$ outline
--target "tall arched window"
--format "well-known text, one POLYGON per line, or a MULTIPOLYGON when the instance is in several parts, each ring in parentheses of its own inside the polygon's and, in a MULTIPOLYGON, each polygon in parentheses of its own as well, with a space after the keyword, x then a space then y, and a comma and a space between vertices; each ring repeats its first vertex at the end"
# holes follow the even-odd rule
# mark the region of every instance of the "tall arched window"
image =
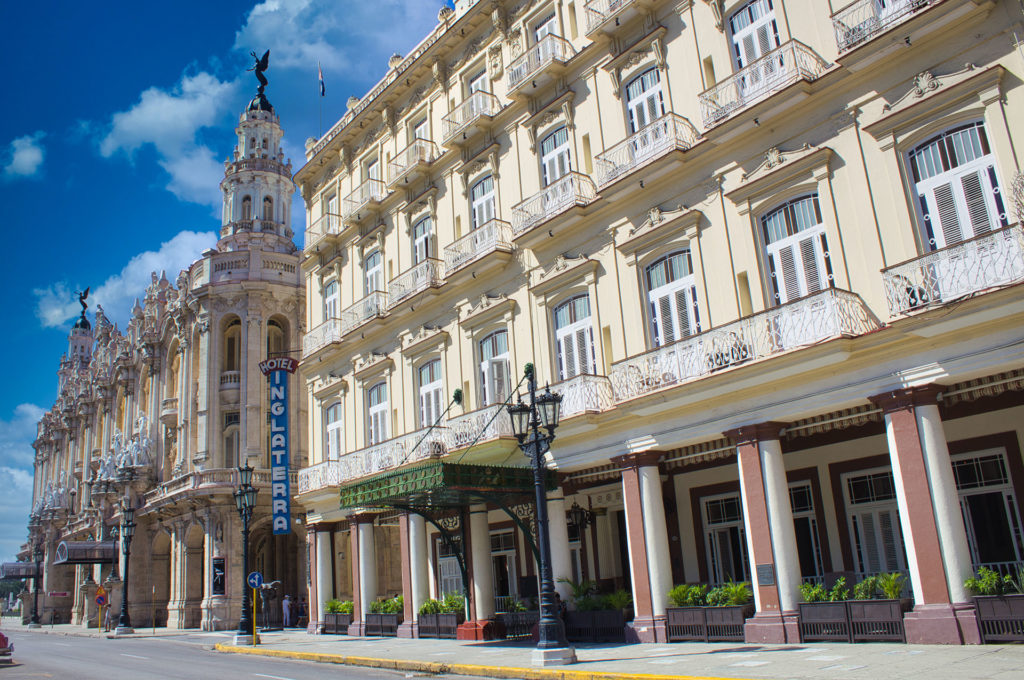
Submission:
POLYGON ((507 396, 510 388, 509 375, 509 364, 508 335, 506 330, 499 330, 487 336, 479 342, 481 362, 481 393, 483 405, 501 404, 507 396))
POLYGON ((371 446, 382 442, 389 438, 388 416, 389 406, 386 382, 380 382, 370 387, 367 393, 367 445, 371 446))
POLYGON ((339 318, 339 286, 337 280, 333 280, 324 285, 323 294, 324 316, 324 321, 328 321, 332 319, 339 318))
POLYGON ((241 325, 239 319, 234 319, 229 324, 225 331, 224 338, 224 366, 223 370, 228 371, 239 371, 241 362, 241 336, 241 325))
POLYGON ((656 346, 666 345, 700 331, 700 326, 691 256, 689 249, 684 249, 661 258, 646 268, 646 280, 650 307, 651 333, 656 346))
POLYGON ((263 200, 263 214, 262 219, 266 221, 273 221, 274 217, 273 212, 273 200, 270 196, 266 196, 263 200))
POLYGON ((544 186, 548 186, 571 171, 570 147, 567 128, 563 126, 546 136, 541 143, 541 153, 542 173, 544 186))
POLYGON ((338 460, 342 451, 342 444, 343 424, 341 404, 339 402, 335 402, 326 408, 324 412, 325 430, 325 448, 326 460, 338 460))
POLYGON ((432 218, 428 215, 417 221, 413 227, 413 254, 414 264, 418 264, 433 256, 432 218))
POLYGON ((279 356, 285 353, 286 349, 286 341, 285 332, 280 322, 275 319, 270 319, 267 325, 267 358, 272 357, 279 356))
POLYGON ((437 421, 444 409, 443 388, 440 359, 433 359, 421 365, 418 370, 419 385, 420 427, 428 427, 437 421))
POLYGON ((239 465, 240 437, 240 419, 238 411, 232 411, 224 414, 224 419, 223 442, 224 448, 223 455, 224 457, 223 468, 233 468, 239 465))
POLYGON ((472 228, 476 229, 495 218, 495 208, 494 185, 492 175, 487 175, 473 185, 470 192, 471 198, 472 228))
MULTIPOLYGON (((737 70, 742 69, 752 64, 763 56, 781 45, 777 24, 774 13, 774 0, 753 0, 731 15, 729 21, 737 70)), ((738 83, 741 96, 757 97, 765 84, 783 65, 780 58, 761 61, 758 66, 747 71, 738 83)))
POLYGON ((581 374, 593 374, 595 364, 590 306, 588 296, 584 294, 575 297, 554 308, 555 330, 560 379, 565 380, 581 374))
POLYGON ((630 81, 626 87, 627 108, 631 133, 635 133, 664 115, 664 109, 662 89, 660 81, 660 73, 658 67, 652 67, 630 81))
POLYGON ((823 221, 817 193, 792 200, 774 209, 761 217, 761 222, 771 281, 774 304, 782 304, 819 291, 832 286, 833 277, 823 221))
POLYGON ((383 272, 381 251, 375 249, 365 257, 364 264, 365 286, 365 295, 369 295, 374 292, 383 290, 383 272))
POLYGON ((241 209, 241 219, 246 220, 252 219, 252 200, 250 196, 247 195, 242 198, 241 209))
POLYGON ((983 121, 977 121, 951 129, 917 146, 909 155, 909 165, 916 190, 925 239, 932 250, 945 247, 1008 225, 1006 208, 1000 192, 995 162, 983 121))

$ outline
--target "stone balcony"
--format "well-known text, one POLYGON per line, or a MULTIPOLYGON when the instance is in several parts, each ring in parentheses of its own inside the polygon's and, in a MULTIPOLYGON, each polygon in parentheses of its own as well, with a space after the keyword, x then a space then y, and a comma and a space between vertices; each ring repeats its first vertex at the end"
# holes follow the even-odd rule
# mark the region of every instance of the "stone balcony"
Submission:
POLYGON ((859 296, 844 290, 831 288, 794 301, 655 349, 613 364, 609 375, 616 402, 622 402, 665 389, 692 382, 730 368, 767 359, 794 350, 836 338, 857 336, 879 329, 881 325, 859 296))
POLYGON ((368 179, 363 182, 342 201, 342 216, 345 221, 356 223, 365 218, 369 213, 370 209, 380 204, 390 193, 383 181, 376 179, 368 179))
POLYGON ((657 119, 626 139, 594 157, 598 187, 602 187, 673 151, 685 151, 699 141, 700 135, 694 126, 684 117, 670 113, 657 119))
POLYGON ((508 81, 508 93, 510 97, 530 95, 563 74, 565 65, 575 54, 575 50, 569 42, 560 36, 549 34, 532 46, 521 56, 510 64, 507 70, 508 81))
POLYGON ((442 118, 443 132, 442 145, 449 148, 459 147, 471 141, 477 133, 490 129, 492 119, 500 111, 501 106, 497 97, 490 93, 482 91, 475 91, 463 102, 442 118))
POLYGON ((388 164, 388 179, 387 186, 391 188, 412 182, 426 174, 431 164, 438 156, 437 146, 431 141, 423 139, 416 139, 398 154, 388 164))
POLYGON ((576 172, 570 172, 512 208, 512 224, 515 237, 520 236, 538 225, 575 206, 585 206, 597 199, 597 192, 594 182, 589 176, 576 172))
POLYGON ((341 215, 331 213, 327 213, 316 220, 305 230, 304 241, 304 249, 308 250, 320 243, 324 239, 339 234, 342 228, 342 219, 341 215))
POLYGON ((551 386, 551 391, 562 396, 560 414, 563 419, 587 413, 599 413, 614 407, 615 401, 610 381, 605 375, 579 375, 551 386))
POLYGON ((341 319, 337 318, 331 318, 307 332, 303 337, 303 358, 307 357, 311 355, 330 344, 341 340, 342 334, 342 328, 341 319))
POLYGON ((469 264, 480 259, 493 252, 501 251, 510 254, 514 248, 512 242, 513 237, 511 225, 505 221, 494 219, 485 223, 446 247, 444 252, 445 274, 449 276, 469 264))
POLYGON ((745 109, 800 81, 813 81, 827 69, 827 63, 810 48, 798 41, 791 40, 729 76, 704 92, 699 97, 704 128, 714 127, 745 109))
POLYGON ((603 34, 613 34, 620 26, 651 7, 653 0, 589 0, 584 7, 586 16, 586 27, 585 35, 593 40, 603 34))
POLYGON ((385 314, 388 306, 386 293, 382 291, 374 291, 341 312, 341 334, 344 335, 356 329, 372 319, 385 314))
POLYGON ((905 21, 913 15, 944 0, 886 0, 884 8, 878 0, 856 0, 835 12, 831 17, 839 52, 844 53, 872 39, 876 36, 905 21))
POLYGON ((438 288, 444 283, 443 270, 443 264, 439 259, 428 258, 407 270, 390 281, 388 285, 388 308, 394 307, 403 301, 423 291, 433 288, 438 288))
POLYGON ((1017 224, 937 250, 885 269, 882 274, 890 315, 898 316, 949 303, 991 289, 1024 281, 1024 230, 1017 224))
POLYGON ((166 398, 161 401, 160 422, 166 426, 171 427, 176 426, 178 418, 178 400, 175 396, 174 398, 166 398))

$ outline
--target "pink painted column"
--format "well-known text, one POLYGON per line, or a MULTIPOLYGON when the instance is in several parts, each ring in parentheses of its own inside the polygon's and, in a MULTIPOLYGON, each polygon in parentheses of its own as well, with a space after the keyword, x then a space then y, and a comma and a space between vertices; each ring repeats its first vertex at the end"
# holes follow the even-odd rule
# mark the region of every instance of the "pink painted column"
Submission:
POLYGON ((416 631, 417 627, 415 618, 418 606, 413 595, 413 585, 409 523, 410 518, 408 513, 402 513, 399 517, 399 524, 402 585, 404 609, 403 613, 404 619, 397 631, 397 637, 404 638, 417 638, 416 631))
POLYGON ((350 538, 350 563, 352 583, 353 607, 353 619, 349 626, 347 634, 351 636, 362 636, 365 630, 365 620, 363 616, 361 569, 362 556, 360 552, 360 523, 365 522, 373 522, 373 516, 355 515, 349 518, 350 538))

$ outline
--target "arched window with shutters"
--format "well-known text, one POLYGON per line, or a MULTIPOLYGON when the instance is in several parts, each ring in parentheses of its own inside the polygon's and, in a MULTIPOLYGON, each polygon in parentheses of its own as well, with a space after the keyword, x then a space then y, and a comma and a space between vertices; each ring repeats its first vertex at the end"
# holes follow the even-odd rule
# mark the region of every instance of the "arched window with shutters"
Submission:
POLYGON ((381 252, 378 250, 374 250, 365 257, 364 264, 365 290, 365 295, 369 295, 374 292, 383 290, 383 269, 381 252))
POLYGON ((1008 225, 1008 218, 997 175, 995 161, 983 121, 977 121, 956 127, 926 141, 912 150, 909 155, 910 174, 915 187, 924 237, 929 248, 933 250, 945 247, 1008 225))
POLYGON ((420 427, 429 427, 437 421, 444 409, 443 388, 440 359, 434 359, 426 362, 418 368, 420 427))
MULTIPOLYGON (((782 45, 774 12, 774 0, 752 0, 730 16, 729 23, 737 70, 747 67, 769 52, 782 45)), ((748 72, 738 84, 742 95, 755 96, 763 86, 765 81, 770 79, 782 65, 775 59, 771 59, 748 72)))
POLYGON ((274 218, 273 213, 273 200, 270 196, 266 196, 263 200, 263 214, 262 219, 265 221, 273 221, 274 218))
POLYGON ((422 218, 415 223, 413 227, 413 256, 414 264, 418 264, 433 256, 433 243, 432 220, 429 215, 422 218))
POLYGON ((378 444, 389 438, 388 416, 389 404, 386 383, 380 382, 367 389, 367 446, 378 444))
POLYGON ((477 229, 495 218, 495 207, 494 184, 492 175, 487 175, 472 185, 470 194, 471 198, 472 228, 477 229))
POLYGON ((570 148, 567 128, 563 126, 549 134, 541 141, 541 152, 542 178, 544 186, 549 186, 563 176, 569 173, 571 169, 570 148))
POLYGON ((482 404, 486 406, 502 403, 508 395, 510 387, 509 372, 509 364, 508 335, 506 330, 499 330, 490 334, 480 341, 481 377, 481 390, 482 404))
POLYGON ((250 196, 247 195, 242 198, 241 205, 241 220, 248 220, 252 219, 252 200, 250 196))
POLYGON ((662 88, 660 80, 660 73, 658 67, 652 67, 641 74, 628 83, 626 87, 626 103, 631 133, 635 133, 663 116, 665 112, 664 108, 662 88))
POLYGON ((332 319, 340 318, 339 309, 339 284, 335 279, 324 285, 323 294, 324 316, 324 322, 328 321, 332 319))
POLYGON ((558 306, 554 310, 555 331, 560 380, 566 380, 580 374, 593 374, 595 365, 593 336, 589 298, 585 294, 574 297, 558 306))
POLYGON ((774 305, 783 304, 833 286, 833 276, 823 221, 817 193, 792 200, 772 210, 761 217, 761 223, 774 305))
POLYGON ((693 273, 691 255, 689 249, 684 249, 661 258, 646 268, 646 282, 650 307, 651 335, 656 346, 664 346, 693 334, 700 332, 700 323, 696 297, 696 288, 693 273))
POLYGON ((340 402, 334 402, 327 407, 324 411, 325 431, 325 452, 326 460, 338 460, 342 451, 342 443, 343 427, 342 408, 340 402))

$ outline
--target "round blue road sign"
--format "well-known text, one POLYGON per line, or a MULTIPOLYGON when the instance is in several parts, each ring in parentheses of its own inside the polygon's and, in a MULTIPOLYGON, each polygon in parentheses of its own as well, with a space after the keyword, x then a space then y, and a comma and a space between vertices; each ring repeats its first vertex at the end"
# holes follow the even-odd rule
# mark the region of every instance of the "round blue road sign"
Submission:
POLYGON ((263 577, 261 573, 257 571, 254 571, 248 574, 247 580, 248 584, 251 588, 260 588, 264 581, 263 577))

